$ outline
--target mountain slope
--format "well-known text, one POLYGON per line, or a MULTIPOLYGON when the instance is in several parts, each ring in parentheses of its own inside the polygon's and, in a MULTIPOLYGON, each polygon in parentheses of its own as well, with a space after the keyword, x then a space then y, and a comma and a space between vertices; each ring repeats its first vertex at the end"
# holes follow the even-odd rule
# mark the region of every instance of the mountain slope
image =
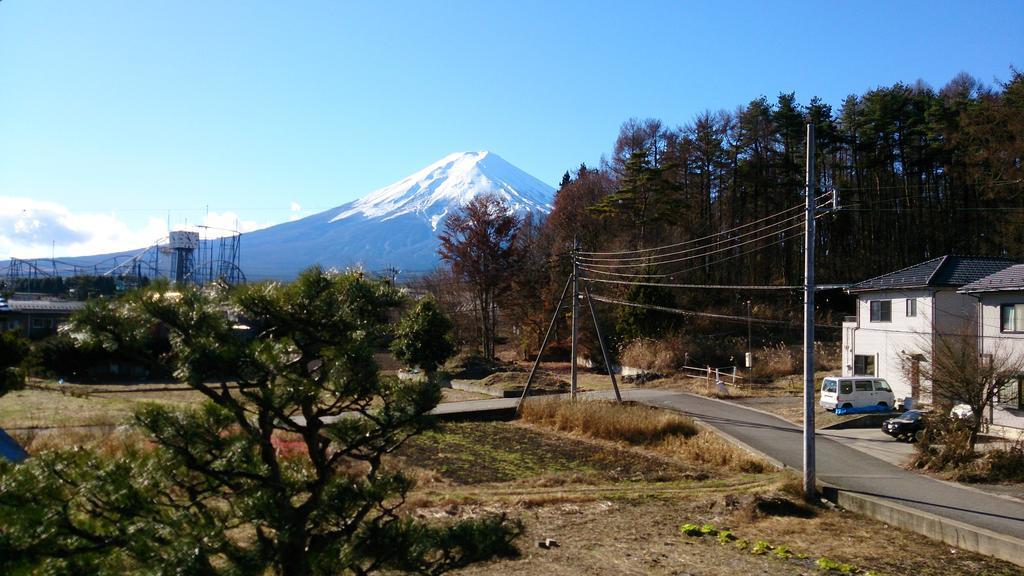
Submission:
POLYGON ((372 192, 357 200, 296 221, 274 226, 243 235, 241 268, 250 279, 289 278, 304 268, 314 264, 339 268, 359 265, 370 271, 392 266, 404 271, 425 271, 437 266, 437 235, 441 230, 446 215, 457 210, 475 196, 486 193, 498 194, 518 213, 535 212, 543 214, 550 213, 554 189, 512 165, 491 152, 455 153, 393 184, 372 192))

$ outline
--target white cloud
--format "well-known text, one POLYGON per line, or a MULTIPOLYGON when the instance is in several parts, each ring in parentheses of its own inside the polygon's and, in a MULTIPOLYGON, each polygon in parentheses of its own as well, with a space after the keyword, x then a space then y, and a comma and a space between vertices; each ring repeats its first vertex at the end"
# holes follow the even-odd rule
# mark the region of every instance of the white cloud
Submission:
POLYGON ((166 226, 161 220, 151 218, 143 225, 133 228, 112 213, 74 213, 60 204, 21 197, 0 196, 0 259, 49 257, 52 253, 61 256, 76 256, 129 250, 150 245, 166 234, 166 226))
MULTIPOLYGON (((167 237, 167 220, 149 217, 143 224, 130 225, 115 213, 87 212, 73 212, 61 204, 22 197, 0 196, 0 261, 12 258, 35 258, 84 256, 129 251, 150 246, 167 237)), ((203 220, 203 225, 209 227, 200 229, 194 226, 184 227, 199 231, 205 239, 227 235, 232 231, 249 232, 272 224, 243 219, 231 211, 209 213, 203 220)))
POLYGON ((300 212, 302 209, 301 205, 298 202, 292 201, 290 205, 290 211, 293 212, 300 212))

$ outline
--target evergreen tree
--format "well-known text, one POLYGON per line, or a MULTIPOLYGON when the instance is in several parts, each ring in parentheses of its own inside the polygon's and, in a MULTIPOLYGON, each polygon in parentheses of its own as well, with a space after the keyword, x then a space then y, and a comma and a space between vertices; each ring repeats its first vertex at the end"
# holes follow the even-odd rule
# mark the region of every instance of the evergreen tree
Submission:
MULTIPOLYGON (((112 574, 132 573, 324 575, 392 570, 437 573, 484 558, 516 553, 511 544, 521 527, 500 517, 446 525, 429 525, 401 517, 397 509, 414 483, 404 474, 384 468, 382 458, 434 422, 428 414, 441 397, 437 383, 406 383, 381 377, 372 358, 388 326, 385 311, 399 302, 400 294, 386 283, 368 280, 356 273, 335 274, 312 268, 290 285, 258 284, 231 291, 155 290, 122 303, 168 327, 173 347, 172 362, 178 377, 209 400, 202 408, 178 409, 153 404, 135 414, 135 424, 148 435, 151 445, 129 445, 120 449, 52 451, 18 466, 0 466, 0 572, 9 573, 112 574)), ((447 350, 419 350, 417 361, 434 366, 447 350)))

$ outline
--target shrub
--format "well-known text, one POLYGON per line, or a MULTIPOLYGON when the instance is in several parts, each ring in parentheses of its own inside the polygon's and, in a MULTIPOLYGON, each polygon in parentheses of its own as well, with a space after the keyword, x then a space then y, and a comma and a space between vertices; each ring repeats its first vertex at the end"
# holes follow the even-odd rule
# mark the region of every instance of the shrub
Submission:
POLYGON ((968 466, 977 458, 971 444, 971 429, 963 422, 941 414, 928 415, 926 426, 915 447, 915 454, 911 464, 916 468, 949 474, 955 479, 959 479, 967 470, 968 466))
POLYGON ((961 479, 982 482, 1024 482, 1024 437, 1004 448, 993 449, 986 452, 968 466, 962 475, 961 479))

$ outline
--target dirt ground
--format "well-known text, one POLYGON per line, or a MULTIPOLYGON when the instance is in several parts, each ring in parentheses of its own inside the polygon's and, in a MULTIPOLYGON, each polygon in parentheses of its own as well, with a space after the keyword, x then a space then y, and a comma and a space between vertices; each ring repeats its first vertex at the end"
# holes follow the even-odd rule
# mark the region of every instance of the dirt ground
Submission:
POLYGON ((658 575, 825 574, 816 564, 821 557, 867 573, 895 575, 1024 574, 1024 568, 956 549, 841 510, 807 509, 784 490, 793 479, 785 473, 742 474, 712 469, 626 445, 592 440, 514 423, 468 423, 444 426, 441 431, 415 440, 402 450, 396 463, 416 473, 420 483, 410 498, 406 512, 418 517, 440 521, 502 512, 525 522, 525 532, 518 542, 522 557, 474 566, 457 573, 471 575, 654 574, 658 575), (685 523, 731 530, 735 538, 722 543, 714 536, 683 536, 679 527, 685 523), (537 544, 551 538, 558 544, 545 548, 537 544))
MULTIPOLYGON (((526 530, 520 542, 520 559, 491 562, 455 572, 467 575, 494 575, 513 574, 528 576, 596 574, 729 576, 743 574, 785 575, 830 573, 817 567, 820 557, 859 568, 860 573, 916 576, 945 575, 1006 575, 1023 573, 1017 567, 949 547, 842 512, 823 512, 813 519, 772 518, 750 521, 742 509, 730 509, 723 498, 695 498, 598 500, 541 506, 514 511, 525 522, 526 530), (724 543, 711 536, 683 536, 678 528, 684 523, 729 526, 740 540, 724 543), (773 547, 762 554, 753 554, 759 540, 773 547), (537 543, 553 538, 559 546, 543 549, 537 543), (745 550, 736 544, 745 539, 745 550)), ((451 509, 419 511, 422 516, 439 515, 450 517, 481 511, 451 509)))

